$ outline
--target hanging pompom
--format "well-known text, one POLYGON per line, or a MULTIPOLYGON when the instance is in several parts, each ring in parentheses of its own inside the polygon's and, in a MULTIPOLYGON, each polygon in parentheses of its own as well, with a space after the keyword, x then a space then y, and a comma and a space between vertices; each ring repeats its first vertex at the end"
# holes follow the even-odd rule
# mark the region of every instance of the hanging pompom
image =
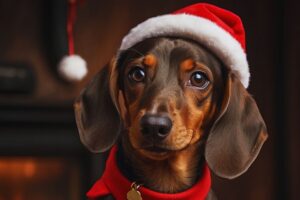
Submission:
POLYGON ((57 69, 60 76, 68 81, 79 81, 83 79, 86 75, 88 71, 86 61, 78 55, 74 54, 75 49, 74 46, 74 34, 73 36, 75 19, 76 18, 77 6, 78 0, 68 0, 67 22, 66 27, 67 38, 68 46, 68 55, 64 56, 61 60, 58 65, 58 69, 57 69))
POLYGON ((58 71, 60 75, 64 78, 69 81, 79 81, 83 79, 86 75, 88 71, 87 68, 86 61, 78 55, 68 55, 70 56, 65 56, 60 62, 58 67, 58 71))

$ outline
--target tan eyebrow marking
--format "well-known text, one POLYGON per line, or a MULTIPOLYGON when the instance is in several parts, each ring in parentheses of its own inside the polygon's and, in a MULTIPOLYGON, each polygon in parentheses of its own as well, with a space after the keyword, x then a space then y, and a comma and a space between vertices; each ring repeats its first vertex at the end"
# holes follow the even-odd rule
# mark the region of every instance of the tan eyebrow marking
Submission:
POLYGON ((145 56, 143 60, 143 64, 148 66, 149 67, 154 68, 156 66, 157 62, 157 58, 152 54, 149 54, 145 56))
POLYGON ((195 64, 194 60, 190 59, 188 59, 184 60, 183 62, 181 62, 180 66, 181 70, 186 71, 188 71, 194 68, 195 64))

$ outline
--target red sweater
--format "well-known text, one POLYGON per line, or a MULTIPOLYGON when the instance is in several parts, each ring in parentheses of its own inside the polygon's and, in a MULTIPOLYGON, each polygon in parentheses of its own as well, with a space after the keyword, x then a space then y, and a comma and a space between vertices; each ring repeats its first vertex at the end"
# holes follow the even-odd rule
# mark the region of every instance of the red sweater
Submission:
MULTIPOLYGON (((117 200, 126 200, 127 193, 131 188, 132 183, 126 178, 122 175, 117 166, 116 161, 116 155, 117 149, 115 145, 111 150, 111 151, 107 160, 105 170, 102 176, 93 186, 87 194, 87 197, 91 200, 98 200, 102 197, 107 195, 111 195, 117 200)), ((191 188, 185 191, 179 193, 169 194, 156 192, 142 186, 138 189, 142 196, 143 200, 204 200, 208 194, 211 186, 211 181, 210 172, 206 164, 203 168, 202 176, 200 180, 191 188)))

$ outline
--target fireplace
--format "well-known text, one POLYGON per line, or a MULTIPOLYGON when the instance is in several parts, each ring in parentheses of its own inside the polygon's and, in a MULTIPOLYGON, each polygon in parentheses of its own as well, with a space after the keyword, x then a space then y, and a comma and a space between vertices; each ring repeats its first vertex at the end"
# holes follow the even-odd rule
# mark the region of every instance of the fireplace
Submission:
POLYGON ((76 200, 85 199, 85 193, 94 181, 92 177, 96 177, 92 172, 92 161, 95 160, 85 149, 80 142, 73 114, 73 109, 70 103, 51 105, 25 105, 7 104, 0 106, 0 200, 76 200))
POLYGON ((54 200, 52 199, 61 200, 70 199, 75 200, 79 200, 81 189, 79 160, 75 159, 68 159, 61 157, 47 157, 49 158, 27 156, 23 157, 16 157, 0 158, 0 200, 23 200, 27 199, 36 200, 54 200))

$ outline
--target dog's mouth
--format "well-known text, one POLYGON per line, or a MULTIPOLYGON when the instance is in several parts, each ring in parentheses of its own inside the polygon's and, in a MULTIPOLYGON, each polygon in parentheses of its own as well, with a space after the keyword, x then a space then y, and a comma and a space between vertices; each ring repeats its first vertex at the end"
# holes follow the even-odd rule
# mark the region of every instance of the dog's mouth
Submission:
POLYGON ((148 147, 144 148, 143 149, 150 152, 157 153, 165 153, 170 151, 172 150, 162 147, 153 145, 153 146, 148 147))
MULTIPOLYGON (((157 144, 153 144, 151 145, 147 145, 140 147, 138 151, 144 156, 149 158, 153 160, 162 160, 166 159, 170 156, 171 156, 175 153, 182 150, 182 149, 173 148, 169 146, 161 145, 157 144)), ((184 147, 183 149, 185 149, 184 147)))
POLYGON ((171 150, 157 146, 149 146, 151 147, 146 147, 139 149, 139 151, 144 157, 149 158, 152 160, 163 160, 169 157, 171 150))

